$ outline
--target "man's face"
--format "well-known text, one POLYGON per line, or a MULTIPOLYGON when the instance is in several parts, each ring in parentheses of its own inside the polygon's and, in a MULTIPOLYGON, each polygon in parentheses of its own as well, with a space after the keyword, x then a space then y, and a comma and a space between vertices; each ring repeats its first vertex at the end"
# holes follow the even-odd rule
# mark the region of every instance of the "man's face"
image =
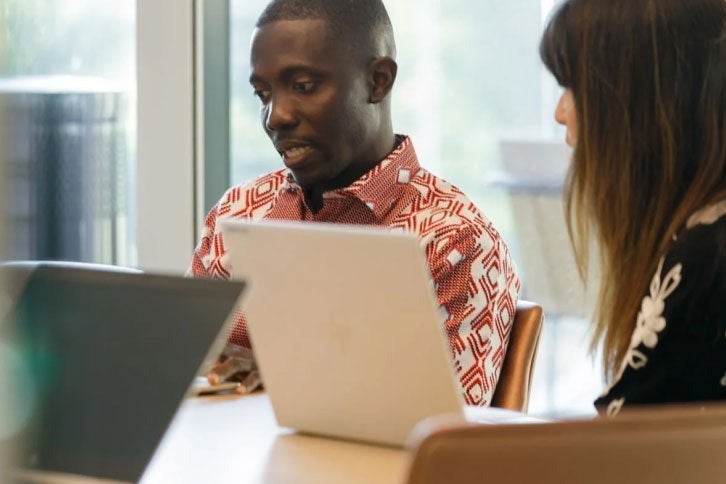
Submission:
POLYGON ((262 103, 261 116, 263 127, 300 185, 306 188, 335 184, 336 177, 353 164, 370 162, 365 157, 372 131, 371 118, 374 114, 368 102, 369 95, 366 79, 366 66, 350 56, 350 50, 341 45, 341 41, 332 37, 324 20, 311 19, 271 22, 256 30, 252 37, 250 83, 262 103))

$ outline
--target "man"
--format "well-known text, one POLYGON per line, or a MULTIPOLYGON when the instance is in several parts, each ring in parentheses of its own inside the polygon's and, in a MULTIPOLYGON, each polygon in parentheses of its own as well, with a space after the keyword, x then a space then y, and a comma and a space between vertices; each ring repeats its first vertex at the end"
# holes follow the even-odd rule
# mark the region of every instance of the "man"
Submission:
MULTIPOLYGON (((494 227, 459 190, 420 167, 410 138, 394 134, 391 121, 391 91, 397 74, 393 33, 388 14, 380 0, 273 0, 259 18, 252 40, 250 84, 260 101, 262 125, 287 167, 229 190, 209 214, 189 271, 195 277, 231 277, 218 221, 225 218, 298 220, 386 226, 410 231, 418 235, 434 280, 455 365, 464 398, 468 404, 489 405, 499 375, 513 319, 520 284, 507 248, 494 227)), ((231 337, 227 355, 249 356, 250 343, 242 315, 231 337)), ((251 367, 249 359, 231 358, 217 368, 210 381, 251 367)))

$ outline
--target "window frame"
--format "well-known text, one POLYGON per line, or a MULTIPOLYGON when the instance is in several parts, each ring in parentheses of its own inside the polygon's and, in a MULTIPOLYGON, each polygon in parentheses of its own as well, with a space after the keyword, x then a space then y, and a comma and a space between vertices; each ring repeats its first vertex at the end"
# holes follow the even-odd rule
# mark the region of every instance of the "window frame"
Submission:
POLYGON ((229 5, 227 0, 157 0, 153 2, 137 1, 137 177, 137 265, 148 272, 183 273, 186 269, 199 236, 199 230, 205 214, 230 183, 229 145, 229 5))

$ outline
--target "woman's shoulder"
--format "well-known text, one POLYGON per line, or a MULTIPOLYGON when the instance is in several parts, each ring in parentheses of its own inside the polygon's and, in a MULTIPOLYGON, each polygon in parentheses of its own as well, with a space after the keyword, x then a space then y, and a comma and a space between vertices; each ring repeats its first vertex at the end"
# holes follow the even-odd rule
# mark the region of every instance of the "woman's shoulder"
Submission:
POLYGON ((726 197, 718 202, 710 204, 698 210, 689 217, 686 224, 686 231, 700 226, 710 226, 724 221, 726 216, 726 197))
POLYGON ((666 255, 661 260, 644 297, 630 345, 619 374, 615 381, 595 403, 599 410, 611 414, 617 413, 624 404, 679 402, 684 401, 726 399, 726 378, 724 362, 726 347, 726 307, 723 303, 726 298, 726 201, 703 208, 695 213, 675 239, 666 255))
POLYGON ((697 211, 689 218, 683 230, 674 238, 674 242, 669 251, 668 257, 677 261, 687 262, 702 267, 722 268, 726 263, 726 199, 719 202, 712 204, 697 211))
MULTIPOLYGON (((661 265, 661 277, 670 271, 675 270, 679 273, 681 298, 690 304, 711 306, 718 300, 726 297, 726 200, 710 205, 694 213, 688 220, 685 227, 675 238, 661 265)), ((680 298, 674 294, 675 300, 680 298)))

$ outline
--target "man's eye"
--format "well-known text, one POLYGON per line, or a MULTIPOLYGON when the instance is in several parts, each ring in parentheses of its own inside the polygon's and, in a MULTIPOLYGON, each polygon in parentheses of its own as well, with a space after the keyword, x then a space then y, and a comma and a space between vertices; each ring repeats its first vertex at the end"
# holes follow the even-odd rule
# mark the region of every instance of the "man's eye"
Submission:
POLYGON ((262 103, 266 103, 269 98, 269 92, 270 91, 257 89, 253 91, 253 95, 259 99, 262 103))
POLYGON ((292 87, 295 92, 304 94, 312 92, 317 87, 317 83, 313 81, 302 81, 300 82, 294 82, 292 87))

